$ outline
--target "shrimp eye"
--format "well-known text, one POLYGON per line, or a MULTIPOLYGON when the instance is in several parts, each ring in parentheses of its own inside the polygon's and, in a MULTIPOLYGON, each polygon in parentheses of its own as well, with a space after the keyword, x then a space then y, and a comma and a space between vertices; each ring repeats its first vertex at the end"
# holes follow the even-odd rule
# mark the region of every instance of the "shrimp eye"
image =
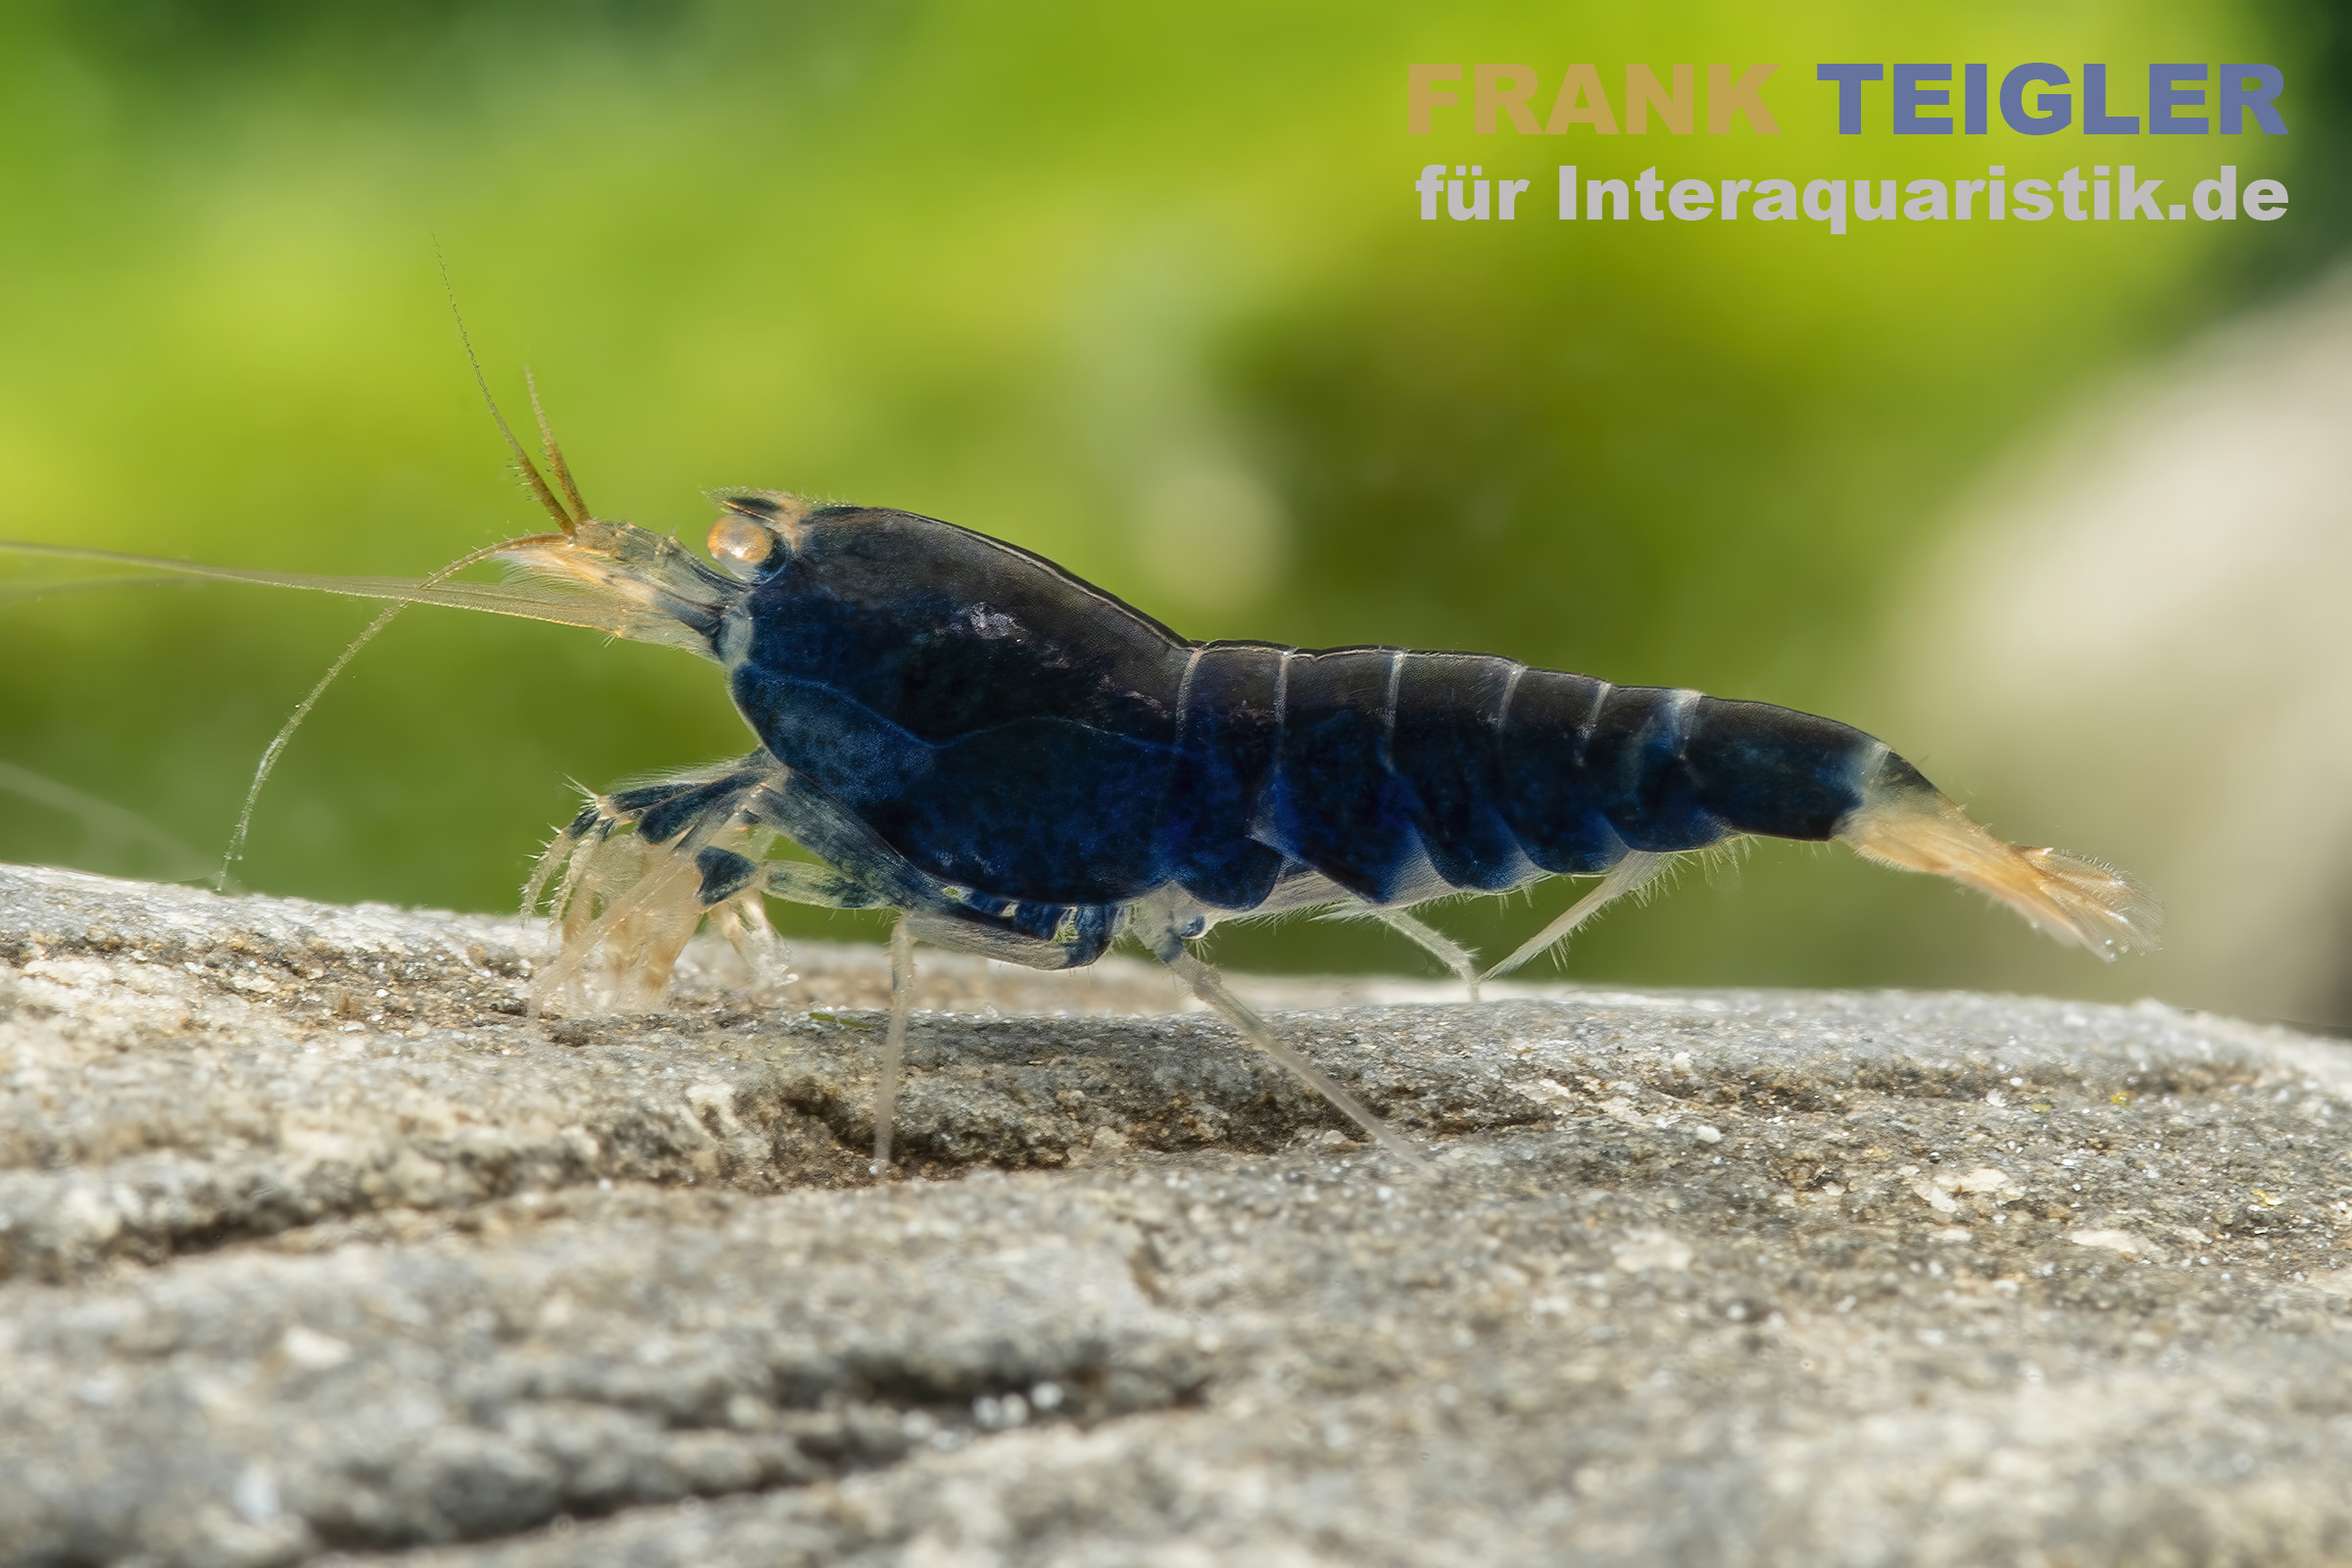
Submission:
POLYGON ((707 543, 710 556, 748 577, 774 553, 778 538, 771 529, 739 513, 731 512, 718 519, 711 528, 707 543))
POLYGON ((710 555, 735 574, 748 580, 782 565, 780 558, 800 548, 804 520, 813 509, 808 501, 778 491, 727 489, 708 493, 726 510, 709 533, 707 544, 710 555))

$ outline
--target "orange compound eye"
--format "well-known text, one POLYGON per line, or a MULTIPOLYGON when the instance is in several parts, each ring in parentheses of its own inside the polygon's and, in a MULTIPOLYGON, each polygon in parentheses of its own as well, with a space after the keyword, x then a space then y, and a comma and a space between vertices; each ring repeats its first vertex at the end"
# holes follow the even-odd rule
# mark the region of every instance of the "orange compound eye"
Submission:
POLYGON ((743 569, 755 568, 767 560, 774 551, 777 539, 771 530, 739 514, 731 513, 716 520, 707 540, 709 552, 713 558, 743 569))

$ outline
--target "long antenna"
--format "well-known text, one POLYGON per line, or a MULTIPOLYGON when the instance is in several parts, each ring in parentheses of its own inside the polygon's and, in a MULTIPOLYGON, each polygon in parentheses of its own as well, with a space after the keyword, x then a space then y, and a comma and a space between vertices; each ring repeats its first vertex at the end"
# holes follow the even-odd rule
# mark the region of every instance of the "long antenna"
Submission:
MULTIPOLYGON (((260 793, 288 743, 326 691, 358 654, 409 607, 409 601, 399 601, 382 610, 343 651, 294 710, 266 750, 246 795, 232 836, 223 857, 217 888, 226 893, 234 865, 240 858, 260 793)), ((515 541, 475 551, 436 570, 417 584, 419 588, 430 588, 467 567, 491 559, 515 541)))
MULTIPOLYGON (((566 511, 514 433, 496 403, 459 309, 447 266, 436 245, 436 262, 464 351, 482 396, 523 477, 544 509, 557 521, 564 535, 569 538, 590 514, 563 459, 526 368, 526 379, 548 458, 574 510, 566 511)), ((259 795, 287 744, 323 695, 359 652, 388 626, 408 605, 405 600, 388 606, 347 646, 292 712, 265 752, 246 796, 221 866, 219 886, 225 891, 232 868, 241 854, 259 795)), ((462 557, 422 579, 417 588, 432 588, 460 571, 520 542, 509 541, 462 557)))
POLYGON ((376 637, 408 605, 396 602, 381 611, 344 650, 294 710, 266 749, 242 805, 233 832, 222 858, 215 890, 226 893, 234 865, 241 857, 259 796, 284 749, 325 692, 362 649, 376 637))

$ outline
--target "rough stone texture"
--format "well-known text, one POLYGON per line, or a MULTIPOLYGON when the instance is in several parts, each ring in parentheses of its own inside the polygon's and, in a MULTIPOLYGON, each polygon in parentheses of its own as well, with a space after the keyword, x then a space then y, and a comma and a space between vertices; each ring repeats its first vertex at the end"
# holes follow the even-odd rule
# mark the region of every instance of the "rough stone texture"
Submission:
POLYGON ((1278 1023, 1437 1154, 1437 1176, 1409 1180, 1346 1137, 1338 1118, 1138 965, 1048 978, 927 956, 922 1014, 902 1119, 911 1175, 877 1187, 862 1165, 882 978, 870 954, 801 949, 797 976, 734 974, 706 955, 663 1015, 534 1020, 523 1002, 538 935, 512 921, 212 896, 52 871, 0 873, 0 1561, 268 1564, 369 1553, 438 1564, 1953 1563, 2324 1563, 2352 1557, 2352 1052, 2337 1043, 2176 1011, 1964 996, 1523 990, 1475 1006, 1439 988, 1241 987, 1302 1005, 1278 1023))

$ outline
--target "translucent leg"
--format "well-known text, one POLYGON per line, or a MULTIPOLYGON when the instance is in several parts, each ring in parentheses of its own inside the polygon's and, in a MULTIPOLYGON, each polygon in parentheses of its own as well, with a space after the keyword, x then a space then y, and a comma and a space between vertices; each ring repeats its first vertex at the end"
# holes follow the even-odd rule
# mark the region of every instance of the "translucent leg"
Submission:
POLYGON ((1377 918, 1410 939, 1449 968, 1468 987, 1469 1001, 1477 1002, 1482 978, 1475 954, 1402 909, 1375 906, 1371 911, 1377 918))
POLYGON ((1564 940, 1607 904, 1642 885, 1663 870, 1672 857, 1666 854, 1632 851, 1592 891, 1533 938, 1484 974, 1488 981, 1512 971, 1564 940))
MULTIPOLYGON (((624 998, 630 1004, 651 1008, 662 990, 679 954, 704 913, 692 891, 699 876, 691 860, 656 848, 638 858, 653 864, 591 918, 576 918, 569 909, 563 923, 564 945, 556 960, 532 983, 531 1005, 536 1010, 576 983, 585 986, 588 961, 603 952, 625 980, 624 998)), ((592 910, 599 881, 593 868, 573 899, 573 911, 592 910)))
POLYGON ((1423 1155, 1353 1096, 1272 1031, 1264 1020, 1229 994, 1215 970, 1191 953, 1182 940, 1172 934, 1149 943, 1156 956, 1187 984, 1194 994, 1258 1049, 1262 1050, 1358 1124, 1378 1146, 1410 1170, 1426 1174, 1432 1169, 1423 1155))
POLYGON ((681 772, 653 783, 597 795, 540 858, 523 892, 526 915, 553 881, 549 907, 562 941, 560 955, 532 988, 534 1009, 560 992, 573 991, 584 1004, 598 1001, 591 962, 609 973, 617 1005, 653 1007, 665 986, 677 957, 707 914, 740 940, 750 933, 726 910, 757 906, 749 885, 773 831, 740 817, 744 797, 782 770, 761 752, 742 761, 681 772))
POLYGON ((914 991, 914 972, 911 936, 906 916, 902 912, 894 926, 891 941, 892 970, 892 1008, 879 1065, 874 1117, 875 1141, 871 1174, 880 1177, 888 1173, 891 1163, 896 1101, 903 1073, 906 1043, 914 991))

